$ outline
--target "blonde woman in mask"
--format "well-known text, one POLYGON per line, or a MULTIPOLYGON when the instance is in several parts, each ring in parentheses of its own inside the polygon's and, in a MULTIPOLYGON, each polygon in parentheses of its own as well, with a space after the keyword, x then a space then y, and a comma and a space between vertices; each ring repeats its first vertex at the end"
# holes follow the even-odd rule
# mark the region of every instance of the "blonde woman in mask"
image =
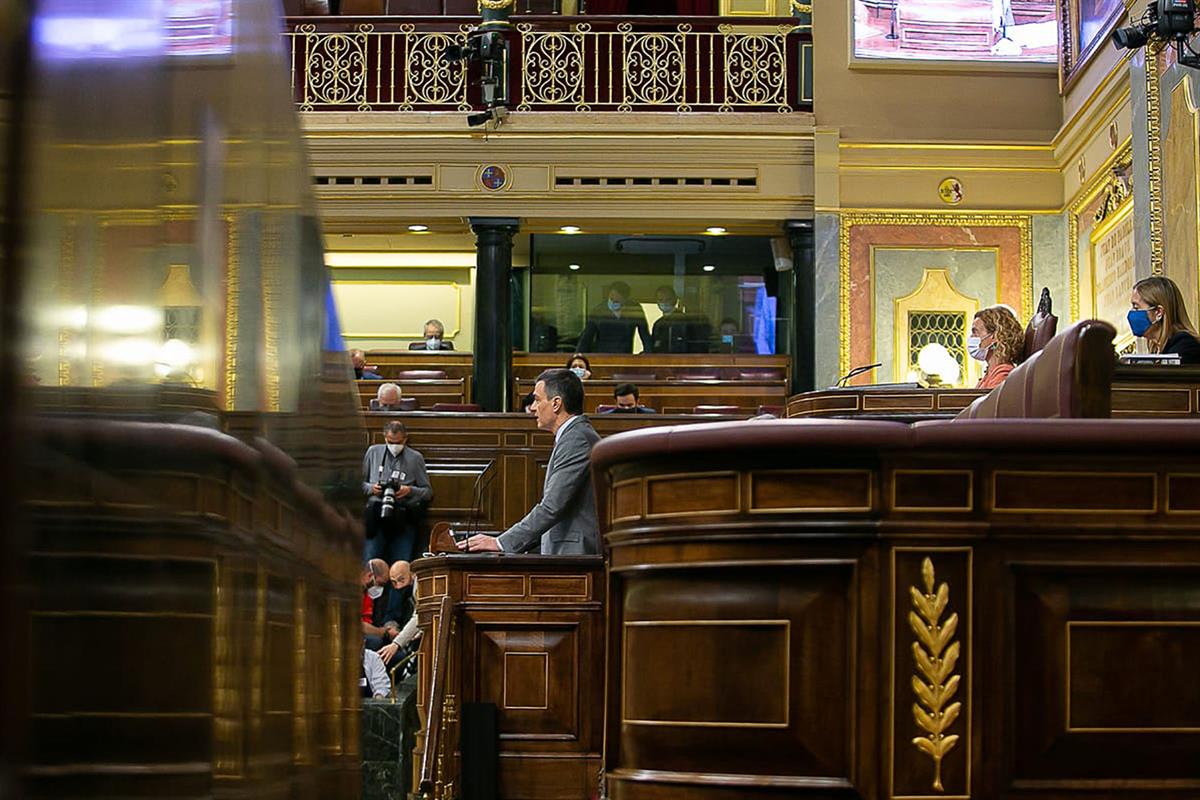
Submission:
POLYGON ((1006 305, 995 305, 980 310, 975 315, 967 342, 968 353, 974 359, 985 362, 986 369, 976 388, 989 390, 1001 385, 1021 358, 1024 346, 1024 333, 1012 310, 1006 305))
POLYGON ((1135 335, 1146 339, 1151 353, 1176 354, 1180 356, 1182 364, 1200 364, 1200 344, 1187 312, 1181 291, 1171 278, 1153 276, 1139 281, 1134 285, 1131 295, 1131 308, 1127 315, 1128 324, 1135 335))

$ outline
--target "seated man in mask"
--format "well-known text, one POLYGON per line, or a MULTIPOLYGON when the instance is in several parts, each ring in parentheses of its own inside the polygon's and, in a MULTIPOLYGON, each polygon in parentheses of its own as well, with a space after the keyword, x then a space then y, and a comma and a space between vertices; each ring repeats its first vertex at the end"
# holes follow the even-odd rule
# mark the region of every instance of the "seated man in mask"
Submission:
POLYGON ((424 339, 420 342, 414 342, 409 345, 409 350, 448 351, 454 350, 453 343, 444 339, 445 331, 444 323, 435 318, 427 321, 424 326, 424 339))
POLYGON ((370 401, 369 408, 370 411, 401 411, 401 392, 400 388, 397 384, 388 382, 380 385, 377 391, 376 398, 370 401))

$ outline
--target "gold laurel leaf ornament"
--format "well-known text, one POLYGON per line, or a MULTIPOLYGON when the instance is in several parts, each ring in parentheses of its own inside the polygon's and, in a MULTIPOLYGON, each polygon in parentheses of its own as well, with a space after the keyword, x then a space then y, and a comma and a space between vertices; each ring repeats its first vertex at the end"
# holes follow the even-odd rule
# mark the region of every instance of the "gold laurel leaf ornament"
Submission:
POLYGON ((912 708, 915 723, 923 734, 911 740, 915 747, 934 761, 933 789, 944 792, 941 776, 942 759, 957 745, 959 735, 946 733, 959 717, 962 707, 961 702, 952 702, 960 683, 960 676, 953 673, 961 651, 959 642, 953 641, 958 625, 958 614, 953 612, 943 623, 941 618, 949 606, 949 586, 944 582, 935 588, 935 573, 931 559, 924 558, 921 571, 924 591, 916 587, 909 587, 913 609, 907 617, 916 640, 911 646, 917 671, 911 680, 916 701, 912 708))

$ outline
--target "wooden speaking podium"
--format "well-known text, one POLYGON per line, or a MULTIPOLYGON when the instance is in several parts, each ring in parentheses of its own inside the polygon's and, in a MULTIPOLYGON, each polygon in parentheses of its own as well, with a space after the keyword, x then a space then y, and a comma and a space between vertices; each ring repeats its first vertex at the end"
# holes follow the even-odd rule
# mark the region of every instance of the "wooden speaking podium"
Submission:
POLYGON ((415 781, 419 797, 446 798, 458 796, 461 785, 460 721, 464 703, 492 703, 496 705, 499 737, 499 796, 507 800, 576 799, 593 795, 600 766, 603 717, 604 602, 605 590, 603 558, 599 556, 460 554, 454 546, 447 523, 438 523, 430 534, 432 556, 413 561, 421 638, 418 677, 418 709, 421 725, 414 752, 415 781))

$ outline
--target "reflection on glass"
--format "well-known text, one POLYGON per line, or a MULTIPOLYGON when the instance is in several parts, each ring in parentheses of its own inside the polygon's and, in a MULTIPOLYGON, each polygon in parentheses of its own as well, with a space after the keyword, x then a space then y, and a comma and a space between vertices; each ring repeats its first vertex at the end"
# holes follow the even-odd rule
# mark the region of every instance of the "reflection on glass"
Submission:
POLYGON ((34 43, 40 58, 58 60, 87 60, 162 56, 210 56, 230 53, 233 42, 233 25, 232 0, 109 0, 100 4, 94 0, 41 0, 39 12, 33 25, 34 43))
POLYGON ((1054 63, 1057 58, 1056 0, 854 0, 854 55, 861 58, 928 60, 1037 62, 1054 63))
POLYGON ((769 239, 762 237, 602 236, 594 235, 534 235, 532 243, 529 350, 536 352, 677 353, 775 353, 779 320, 770 280, 775 274, 769 239))

